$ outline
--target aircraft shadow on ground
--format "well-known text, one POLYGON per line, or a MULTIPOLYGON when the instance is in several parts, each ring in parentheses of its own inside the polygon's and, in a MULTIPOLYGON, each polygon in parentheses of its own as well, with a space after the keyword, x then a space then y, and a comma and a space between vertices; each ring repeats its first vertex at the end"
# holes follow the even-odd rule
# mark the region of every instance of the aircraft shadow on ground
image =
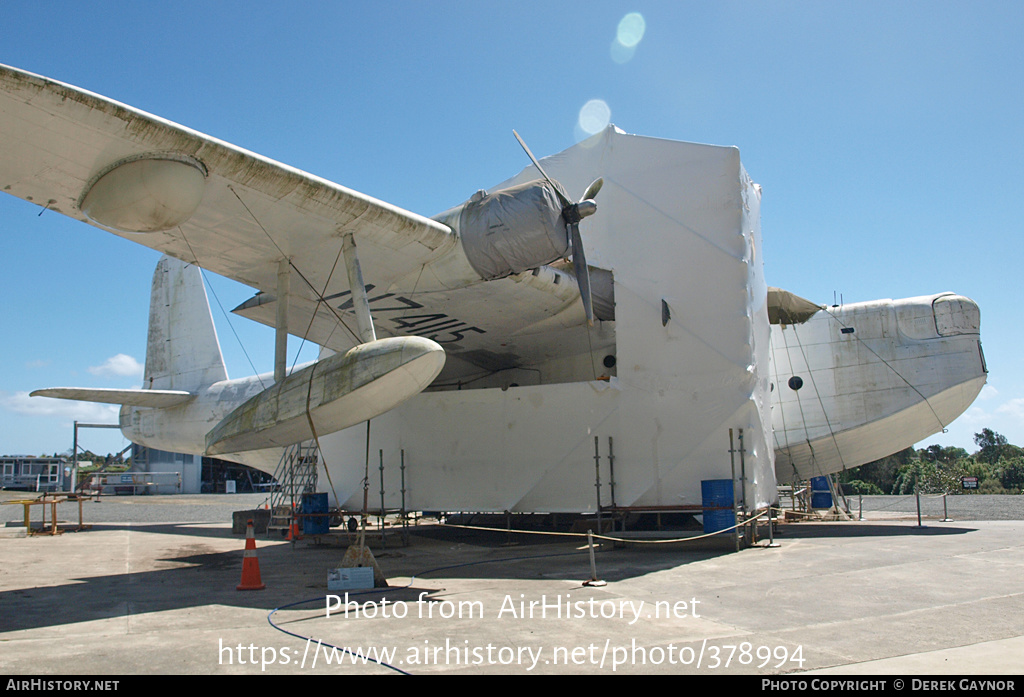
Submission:
POLYGON ((926 523, 924 527, 917 527, 916 522, 903 525, 859 523, 821 523, 786 525, 780 527, 777 536, 780 541, 787 539, 840 538, 912 536, 958 535, 975 532, 977 528, 951 526, 941 523, 926 523))
MULTIPOLYGON (((268 587, 261 591, 237 591, 241 578, 244 539, 223 528, 207 528, 185 524, 132 524, 132 533, 160 533, 194 536, 195 542, 183 544, 179 541, 170 551, 147 563, 146 570, 90 577, 88 568, 61 574, 61 583, 48 586, 44 571, 30 581, 36 585, 0 591, 0 633, 119 618, 133 618, 150 613, 218 605, 269 610, 331 593, 326 586, 326 570, 340 566, 345 547, 325 546, 257 543, 262 582, 268 587), (204 542, 202 538, 231 536, 238 540, 238 551, 219 551, 204 542)), ((420 592, 434 593, 442 590, 442 579, 549 580, 574 580, 581 584, 590 578, 589 552, 578 540, 540 545, 504 546, 505 534, 476 534, 471 543, 463 533, 438 545, 438 539, 412 541, 412 547, 371 548, 394 587, 388 590, 388 598, 418 598, 420 592), (416 547, 434 546, 438 554, 416 551, 416 547)), ((607 544, 596 555, 601 580, 618 581, 718 556, 726 551, 688 551, 677 546, 616 549, 607 544)), ((96 525, 92 529, 126 529, 123 525, 96 525)))

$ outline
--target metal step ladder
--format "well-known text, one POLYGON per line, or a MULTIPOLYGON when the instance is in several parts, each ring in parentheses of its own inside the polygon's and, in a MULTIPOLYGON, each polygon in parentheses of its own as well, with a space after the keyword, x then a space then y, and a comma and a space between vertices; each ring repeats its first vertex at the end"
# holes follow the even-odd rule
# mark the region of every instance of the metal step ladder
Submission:
POLYGON ((791 511, 797 513, 808 514, 811 510, 811 489, 809 481, 798 481, 791 485, 781 485, 777 487, 777 492, 779 499, 779 508, 786 511, 791 511))
POLYGON ((319 452, 315 440, 296 444, 286 448, 273 475, 279 486, 271 496, 271 518, 267 529, 269 535, 274 531, 281 531, 285 533, 290 529, 294 516, 299 511, 303 493, 316 493, 319 452))

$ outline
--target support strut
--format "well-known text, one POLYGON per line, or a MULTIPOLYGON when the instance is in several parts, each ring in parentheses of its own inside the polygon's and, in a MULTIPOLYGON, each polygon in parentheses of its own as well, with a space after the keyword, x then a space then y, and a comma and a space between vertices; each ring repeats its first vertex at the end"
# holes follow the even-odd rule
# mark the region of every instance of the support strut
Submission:
POLYGON ((290 287, 290 260, 286 258, 279 261, 277 276, 277 297, 275 331, 275 351, 274 374, 275 384, 280 382, 286 377, 287 357, 288 323, 288 302, 290 287))
POLYGON ((376 340, 375 332, 370 311, 364 283, 352 233, 346 233, 343 238, 343 250, 354 309, 356 315, 358 332, 361 342, 366 343, 376 340))

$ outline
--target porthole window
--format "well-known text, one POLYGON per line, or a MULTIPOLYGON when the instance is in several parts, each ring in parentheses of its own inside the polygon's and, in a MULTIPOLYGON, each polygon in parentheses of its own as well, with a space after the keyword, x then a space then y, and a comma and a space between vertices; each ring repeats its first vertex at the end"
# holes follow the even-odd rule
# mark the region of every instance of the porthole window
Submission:
POLYGON ((789 379, 788 384, 792 390, 796 391, 802 388, 803 384, 803 380, 798 376, 794 376, 789 379))

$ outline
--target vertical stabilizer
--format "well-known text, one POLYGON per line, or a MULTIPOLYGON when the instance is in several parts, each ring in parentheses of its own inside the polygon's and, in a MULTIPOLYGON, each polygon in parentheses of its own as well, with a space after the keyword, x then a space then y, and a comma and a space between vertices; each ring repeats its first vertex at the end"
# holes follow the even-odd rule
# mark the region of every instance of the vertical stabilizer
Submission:
POLYGON ((226 379, 227 375, 200 270, 197 266, 164 255, 159 261, 153 276, 144 384, 149 389, 181 390, 192 391, 226 379))

